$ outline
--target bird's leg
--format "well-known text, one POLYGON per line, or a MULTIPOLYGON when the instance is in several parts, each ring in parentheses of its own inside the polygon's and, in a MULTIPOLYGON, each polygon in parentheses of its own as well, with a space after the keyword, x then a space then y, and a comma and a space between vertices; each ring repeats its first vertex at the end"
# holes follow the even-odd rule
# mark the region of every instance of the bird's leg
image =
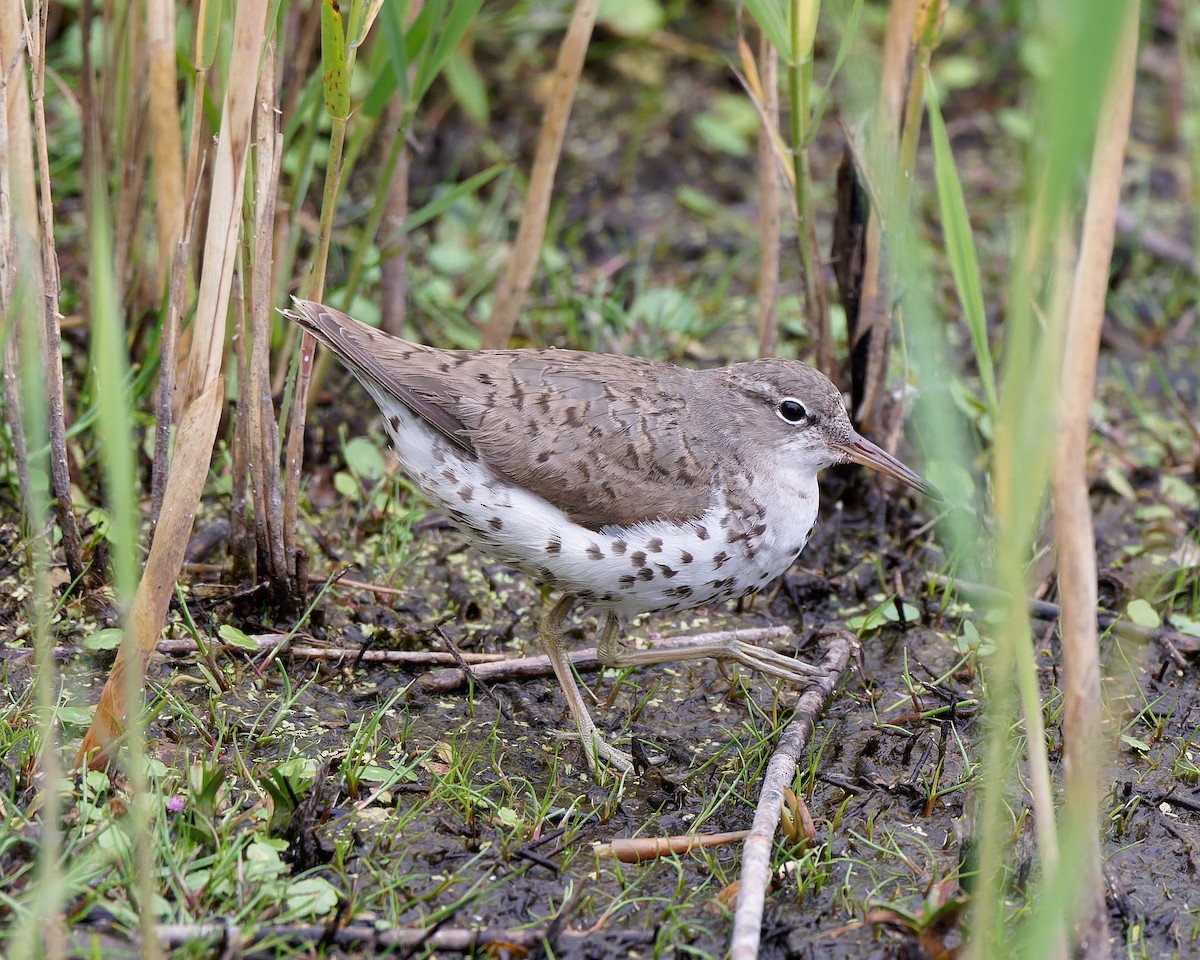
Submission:
POLYGON ((603 776, 599 761, 603 759, 623 773, 633 771, 633 761, 629 755, 615 748, 602 737, 591 717, 574 677, 569 659, 563 647, 563 621, 576 600, 572 595, 563 595, 544 616, 539 624, 539 635, 563 692, 569 709, 575 721, 588 764, 597 780, 603 776))
POLYGON ((806 682, 812 677, 823 673, 820 669, 796 658, 738 639, 735 632, 719 638, 675 638, 657 643, 653 649, 631 649, 620 643, 617 635, 615 618, 610 614, 597 647, 598 660, 607 667, 620 669, 655 664, 712 658, 722 661, 732 661, 756 672, 794 683, 806 682))
MULTIPOLYGON (((599 637, 596 649, 598 658, 603 665, 609 665, 614 657, 618 657, 621 649, 618 632, 619 624, 616 615, 610 611, 606 615, 599 637)), ((614 684, 610 693, 602 705, 606 709, 611 707, 620 688, 620 684, 614 684)))
POLYGON ((600 662, 608 666, 614 665, 614 661, 619 658, 623 648, 619 641, 618 626, 618 621, 615 614, 609 611, 606 616, 597 645, 597 656, 600 662))

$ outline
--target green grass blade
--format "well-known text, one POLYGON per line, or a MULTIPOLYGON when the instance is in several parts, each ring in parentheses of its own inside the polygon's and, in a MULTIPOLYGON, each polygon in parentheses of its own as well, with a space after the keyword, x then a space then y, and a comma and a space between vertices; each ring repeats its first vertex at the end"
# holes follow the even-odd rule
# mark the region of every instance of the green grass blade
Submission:
POLYGON ((510 167, 506 162, 488 168, 438 194, 433 200, 408 216, 401 228, 401 232, 410 232, 444 213, 463 197, 474 194, 510 167))
POLYGON ((985 403, 993 423, 997 410, 997 396, 992 358, 988 338, 978 258, 962 186, 932 80, 927 77, 926 104, 934 155, 935 182, 943 224, 945 250, 972 343, 983 387, 985 403))
POLYGON ((746 0, 745 6, 755 22, 767 37, 783 63, 788 64, 793 60, 791 37, 784 14, 782 5, 776 0, 746 0))
POLYGON ((431 50, 427 43, 423 50, 423 55, 418 62, 412 89, 413 106, 419 103, 435 79, 441 72, 482 6, 482 0, 455 0, 450 5, 449 13, 440 31, 433 32, 436 38, 431 50))

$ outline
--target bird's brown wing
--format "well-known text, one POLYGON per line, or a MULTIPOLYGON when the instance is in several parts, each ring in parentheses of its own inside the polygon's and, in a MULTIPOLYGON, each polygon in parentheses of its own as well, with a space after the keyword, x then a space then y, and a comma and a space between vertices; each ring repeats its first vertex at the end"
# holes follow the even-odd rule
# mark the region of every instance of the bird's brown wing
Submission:
MULTIPOLYGON (((284 315, 310 333, 341 360, 364 385, 374 384, 406 406, 465 453, 474 456, 476 451, 462 422, 454 416, 452 407, 435 402, 410 387, 404 373, 410 371, 417 372, 439 363, 438 354, 454 354, 410 342, 384 333, 338 310, 315 302, 294 299, 295 310, 284 311, 284 315)), ((451 364, 441 361, 448 371, 451 364)))
POLYGON ((328 307, 297 301, 298 321, 345 361, 357 375, 371 378, 463 450, 479 457, 492 471, 562 509, 574 521, 594 529, 666 519, 681 520, 699 518, 711 504, 709 482, 719 462, 695 431, 694 404, 708 402, 698 394, 691 371, 642 359, 562 350, 446 351, 416 345, 381 333, 328 307))
POLYGON ((483 461, 494 470, 562 509, 576 522, 592 528, 650 522, 660 519, 685 520, 701 516, 710 504, 709 482, 716 465, 715 458, 704 456, 693 428, 691 379, 688 371, 633 358, 568 351, 508 351, 467 356, 463 366, 462 399, 456 409, 483 461), (472 384, 490 380, 482 395, 467 396, 472 384))

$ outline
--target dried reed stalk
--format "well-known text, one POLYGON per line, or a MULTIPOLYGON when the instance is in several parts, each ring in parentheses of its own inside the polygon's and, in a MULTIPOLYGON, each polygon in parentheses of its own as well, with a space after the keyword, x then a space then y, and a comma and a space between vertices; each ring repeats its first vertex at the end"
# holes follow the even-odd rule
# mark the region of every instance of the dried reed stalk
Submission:
POLYGON ((161 633, 176 580, 180 572, 207 471, 223 404, 222 369, 230 292, 240 244, 241 206, 259 64, 266 42, 266 5, 246 3, 238 6, 235 16, 227 89, 215 157, 202 271, 187 370, 184 380, 184 412, 177 435, 171 470, 167 481, 162 511, 130 616, 129 626, 137 653, 135 662, 127 665, 125 656, 119 656, 105 685, 93 722, 82 742, 77 760, 99 765, 108 761, 132 705, 126 702, 125 669, 136 669, 139 687, 147 656, 153 651, 161 633))
POLYGON ((760 259, 758 281, 758 353, 760 357, 774 357, 777 351, 780 262, 781 208, 779 168, 772 132, 779 130, 780 112, 779 99, 778 54, 766 35, 761 33, 759 45, 762 96, 761 128, 757 149, 759 204, 760 259))
POLYGON ((544 238, 554 181, 568 120, 601 0, 578 0, 567 33, 562 42, 555 70, 555 79, 540 130, 524 208, 517 236, 505 274, 497 290, 492 311, 483 336, 483 348, 498 349, 507 345, 535 272, 544 238))
POLYGON ((1078 832, 1079 854, 1070 867, 1081 874, 1076 956, 1097 958, 1108 955, 1107 919, 1099 833, 1101 767, 1104 750, 1100 659, 1095 611, 1098 605, 1095 543, 1087 473, 1090 417, 1125 154, 1131 120, 1138 37, 1138 4, 1131 1, 1113 65, 1111 81, 1100 110, 1079 251, 1065 324, 1057 435, 1052 461, 1051 482, 1055 513, 1061 620, 1065 822, 1078 832))

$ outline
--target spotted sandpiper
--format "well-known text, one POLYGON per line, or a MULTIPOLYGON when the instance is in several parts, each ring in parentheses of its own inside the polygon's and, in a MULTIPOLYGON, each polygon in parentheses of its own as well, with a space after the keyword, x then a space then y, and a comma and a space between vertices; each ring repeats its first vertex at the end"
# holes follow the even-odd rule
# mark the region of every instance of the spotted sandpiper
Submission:
POLYGON ((818 471, 848 460, 864 464, 936 498, 938 493, 927 481, 852 429, 841 394, 823 374, 797 360, 761 359, 713 369, 695 370, 634 357, 551 349, 474 351, 437 349, 390 336, 325 305, 299 300, 287 315, 338 356, 376 400, 403 469, 418 489, 479 548, 561 593, 543 617, 538 631, 576 723, 589 766, 599 778, 602 759, 625 773, 633 760, 600 736, 580 693, 563 647, 563 621, 576 601, 606 613, 597 652, 602 663, 617 668, 703 656, 731 659, 757 671, 794 682, 812 675, 813 668, 796 659, 735 639, 687 651, 626 649, 618 640, 618 618, 716 604, 762 588, 789 568, 803 549, 818 515, 818 471))

